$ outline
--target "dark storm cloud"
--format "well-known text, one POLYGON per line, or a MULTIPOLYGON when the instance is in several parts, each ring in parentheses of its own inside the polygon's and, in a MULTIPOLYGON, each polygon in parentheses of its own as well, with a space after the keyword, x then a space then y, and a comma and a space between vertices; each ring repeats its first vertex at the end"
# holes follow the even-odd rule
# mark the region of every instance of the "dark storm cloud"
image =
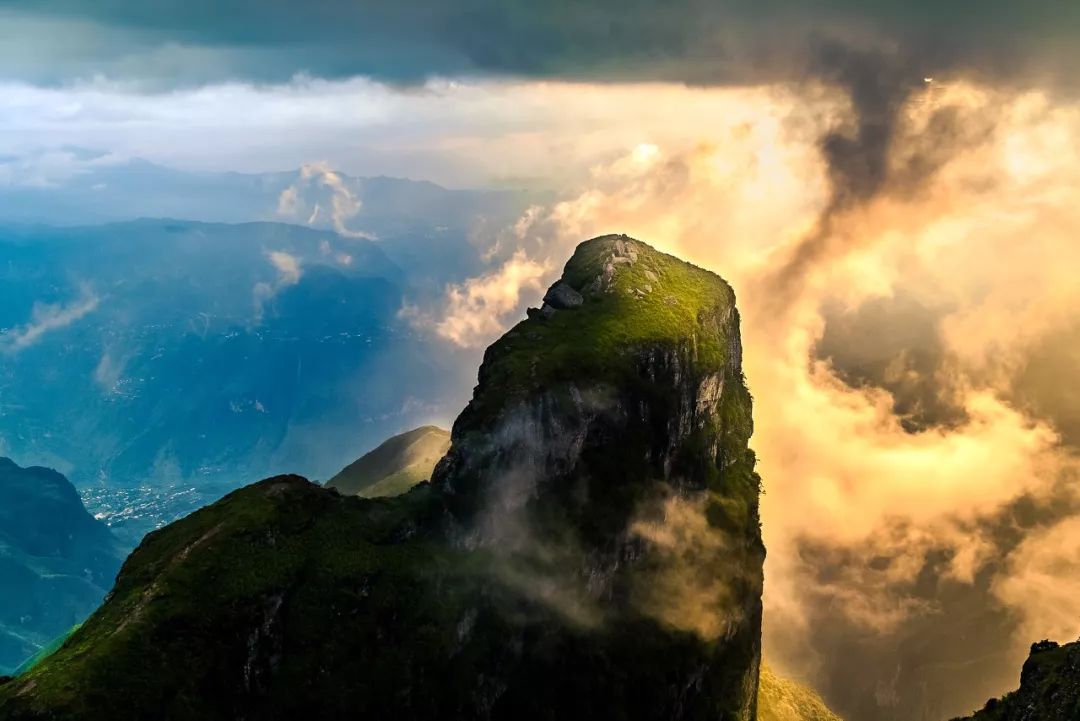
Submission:
POLYGON ((804 3, 794 0, 736 1, 552 0, 399 0, 395 2, 355 0, 232 2, 161 0, 144 4, 130 0, 15 0, 0 10, 0 57, 5 75, 37 82, 62 81, 97 73, 167 84, 233 79, 280 82, 302 72, 322 77, 367 75, 394 82, 413 82, 431 75, 483 74, 602 79, 658 79, 705 83, 734 83, 773 79, 801 71, 804 52, 814 37, 829 37, 849 43, 890 41, 906 49, 930 69, 977 68, 994 75, 1032 69, 1061 70, 1079 56, 1071 39, 1080 25, 1080 5, 1049 0, 1021 4, 1004 0, 945 2, 860 2, 845 0, 804 3))
POLYGON ((906 431, 917 432, 933 427, 953 428, 969 419, 963 404, 963 387, 940 333, 941 318, 951 309, 926 305, 910 295, 900 292, 891 297, 873 299, 852 310, 838 304, 831 304, 822 310, 825 321, 824 331, 815 349, 816 357, 828 360, 838 376, 852 387, 877 387, 888 391, 893 396, 893 409, 906 431))

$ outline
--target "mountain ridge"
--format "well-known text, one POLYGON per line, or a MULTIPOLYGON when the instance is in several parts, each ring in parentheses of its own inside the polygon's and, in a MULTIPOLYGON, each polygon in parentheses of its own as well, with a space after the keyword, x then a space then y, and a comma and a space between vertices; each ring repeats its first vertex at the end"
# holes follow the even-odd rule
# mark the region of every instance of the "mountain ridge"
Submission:
POLYGON ((450 448, 450 432, 435 426, 427 425, 395 435, 347 466, 325 483, 326 487, 335 489, 344 494, 366 497, 385 497, 399 495, 406 492, 418 483, 429 479, 436 464, 450 448))
POLYGON ((51 469, 38 466, 21 467, 9 458, 0 457, 0 561, 0 587, 5 591, 0 597, 0 674, 13 672, 21 663, 42 649, 92 611, 105 595, 121 565, 120 545, 106 527, 87 512, 74 486, 61 474, 51 469))

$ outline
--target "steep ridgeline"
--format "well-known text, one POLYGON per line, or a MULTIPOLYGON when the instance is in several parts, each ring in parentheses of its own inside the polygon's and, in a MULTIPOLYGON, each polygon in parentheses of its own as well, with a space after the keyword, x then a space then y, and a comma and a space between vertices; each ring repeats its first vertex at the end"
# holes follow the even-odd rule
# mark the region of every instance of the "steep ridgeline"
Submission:
POLYGON ((326 486, 346 495, 356 495, 367 498, 390 497, 404 493, 420 482, 429 480, 435 465, 450 448, 450 433, 436 426, 423 426, 392 437, 346 467, 327 482, 326 486))
POLYGON ((1080 641, 1064 645, 1049 641, 1043 641, 1032 645, 1030 655, 1023 666, 1019 689, 1000 698, 989 701, 984 708, 965 720, 958 719, 953 721, 1075 721, 1080 718, 1080 641))
POLYGON ((125 564, 110 599, 57 652, 25 675, 0 686, 0 719, 298 719, 379 718, 412 719, 696 719, 752 721, 758 682, 763 549, 758 520, 759 481, 747 443, 751 432, 750 398, 741 374, 738 320, 732 289, 718 277, 623 236, 606 236, 581 244, 544 305, 487 350, 473 398, 453 427, 451 448, 427 482, 394 499, 360 499, 284 475, 254 484, 147 537, 125 564))
POLYGON ((85 509, 76 490, 64 476, 52 470, 38 467, 21 468, 8 458, 0 458, 0 674, 9 673, 92 612, 113 582, 122 560, 118 545, 106 526, 93 518, 85 509))

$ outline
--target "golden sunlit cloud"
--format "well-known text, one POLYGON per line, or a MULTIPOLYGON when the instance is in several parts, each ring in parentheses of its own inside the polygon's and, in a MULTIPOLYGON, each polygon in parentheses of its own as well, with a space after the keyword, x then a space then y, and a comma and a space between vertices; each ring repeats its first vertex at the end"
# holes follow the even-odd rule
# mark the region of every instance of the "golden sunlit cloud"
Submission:
MULTIPOLYGON (((928 82, 902 109, 887 156, 887 178, 878 194, 832 212, 823 231, 822 214, 830 202, 829 174, 817 141, 827 130, 847 124, 848 105, 824 90, 809 87, 802 95, 774 87, 737 91, 740 111, 727 118, 711 116, 693 126, 697 144, 636 141, 623 156, 595 166, 580 191, 544 208, 533 208, 514 228, 512 242, 493 242, 515 267, 528 266, 536 287, 578 241, 604 233, 624 232, 718 272, 735 286, 744 320, 745 367, 758 421, 752 444, 758 453, 765 489, 762 511, 766 544, 766 654, 803 677, 815 673, 810 607, 824 604, 851 625, 885 633, 916 617, 937 614, 935 599, 896 591, 903 584, 913 585, 934 553, 946 559, 936 566, 939 578, 967 586, 1003 552, 987 525, 1020 499, 1057 499, 1078 466, 1074 452, 1062 444, 1052 418, 1033 416, 1012 398, 1012 383, 1031 346, 1045 342, 1073 321, 1080 294, 1073 270, 1080 265, 1080 147, 1080 108, 1036 92, 1013 94, 960 82, 928 82), (941 310, 934 332, 950 362, 930 381, 946 384, 964 420, 913 433, 900 422, 891 393, 879 386, 850 384, 817 350, 833 307, 845 312, 902 294, 941 310), (816 559, 800 552, 807 547, 842 549, 847 565, 822 582, 823 556, 816 559)), ((1076 548, 1076 521, 1067 517, 1027 536, 1006 563, 985 604, 1004 604, 1021 622, 1005 672, 1011 674, 1036 630, 1068 637, 1080 634, 1080 595, 1055 595, 1055 613, 1040 620, 1043 604, 1032 604, 1025 589, 1043 587, 1075 566, 1058 560, 1076 548)), ((444 336, 490 339, 517 317, 516 294, 506 294, 494 321, 464 333, 451 312, 441 322, 444 336)), ((482 287, 501 287, 505 266, 450 292, 450 307, 469 306, 482 287)), ((990 694, 971 688, 970 699, 951 699, 958 713, 990 694)), ((694 110, 665 107, 685 125, 694 110)), ((594 88, 586 105, 604 94, 594 88)))

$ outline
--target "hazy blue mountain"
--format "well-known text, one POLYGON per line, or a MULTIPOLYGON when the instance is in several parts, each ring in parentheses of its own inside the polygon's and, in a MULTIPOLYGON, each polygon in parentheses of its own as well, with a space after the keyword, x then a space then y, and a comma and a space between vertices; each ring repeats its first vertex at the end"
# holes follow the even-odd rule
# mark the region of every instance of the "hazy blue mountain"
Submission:
POLYGON ((82 505, 76 490, 60 473, 41 467, 21 468, 10 459, 0 457, 0 598, 0 674, 10 673, 22 662, 79 622, 98 605, 113 582, 122 560, 120 548, 106 526, 93 518, 82 505))
POLYGON ((118 162, 89 149, 70 149, 81 161, 68 176, 48 184, 0 186, 0 223, 45 224, 52 226, 92 225, 146 218, 182 218, 195 221, 235 223, 258 221, 297 223, 317 229, 339 229, 369 235, 386 242, 386 252, 396 263, 411 266, 411 275, 444 283, 469 275, 479 267, 478 251, 468 240, 477 227, 504 227, 512 223, 534 199, 518 191, 448 189, 429 182, 382 177, 360 178, 334 173, 336 185, 327 185, 323 169, 257 173, 183 171, 136 159, 118 162), (286 190, 293 194, 292 203, 281 203, 286 190), (335 220, 335 203, 343 208, 335 220))
POLYGON ((81 488, 92 511, 113 524, 130 545, 152 527, 197 508, 240 483, 286 469, 324 479, 393 432, 454 414, 470 381, 444 348, 437 352, 399 316, 409 273, 388 257, 384 241, 344 239, 333 233, 277 223, 211 224, 182 221, 142 220, 94 227, 58 228, 23 226, 0 229, 0 451, 26 461, 60 468, 81 488))
MULTIPOLYGON (((0 186, 0 222, 45 222, 57 225, 95 224, 141 217, 177 217, 220 222, 266 221, 283 220, 279 212, 280 194, 294 184, 313 203, 321 191, 319 182, 304 182, 300 169, 260 173, 190 171, 166 167, 139 158, 118 162, 91 150, 79 149, 82 161, 67 177, 45 184, 0 186)), ((362 205, 355 222, 366 230, 385 231, 455 225, 471 222, 476 215, 489 215, 509 209, 520 194, 514 191, 481 189, 448 189, 430 182, 384 177, 359 178, 335 172, 344 187, 362 205)), ((330 215, 320 215, 320 227, 329 227, 330 215)))

